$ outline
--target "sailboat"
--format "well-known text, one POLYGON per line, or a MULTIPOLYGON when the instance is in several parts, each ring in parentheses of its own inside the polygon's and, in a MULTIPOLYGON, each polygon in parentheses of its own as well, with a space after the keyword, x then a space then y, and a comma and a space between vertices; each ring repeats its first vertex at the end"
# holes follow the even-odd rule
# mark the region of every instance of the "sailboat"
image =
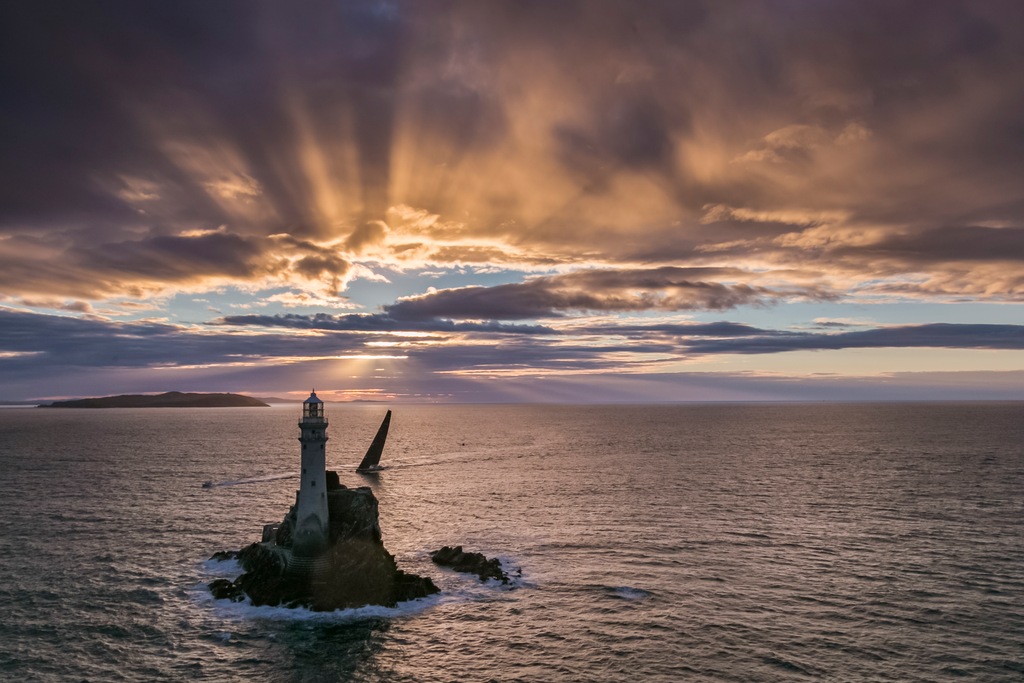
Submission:
POLYGON ((391 416, 391 410, 388 410, 379 428, 373 441, 369 447, 363 459, 355 471, 358 473, 374 473, 381 469, 379 462, 383 451, 389 428, 391 416))

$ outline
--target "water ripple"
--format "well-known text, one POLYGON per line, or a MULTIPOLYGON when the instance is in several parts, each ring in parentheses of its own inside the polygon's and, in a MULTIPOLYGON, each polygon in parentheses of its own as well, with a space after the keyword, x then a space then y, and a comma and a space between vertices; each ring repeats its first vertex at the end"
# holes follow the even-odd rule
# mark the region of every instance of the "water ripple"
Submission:
POLYGON ((350 473, 380 419, 373 406, 336 407, 329 462, 349 485, 371 485, 379 499, 384 542, 404 569, 433 577, 443 593, 394 608, 369 607, 326 614, 213 600, 204 584, 213 577, 238 575, 238 563, 206 560, 216 550, 237 549, 257 539, 263 523, 278 521, 295 496, 295 417, 291 408, 244 411, 0 413, 0 515, 6 531, 0 539, 0 677, 11 680, 175 681, 179 680, 514 681, 777 681, 783 680, 1018 681, 1024 674, 1024 451, 1024 422, 1019 405, 950 406, 412 407, 395 412, 386 470, 369 480, 350 473), (434 567, 428 552, 454 540, 523 571, 510 588, 434 567))

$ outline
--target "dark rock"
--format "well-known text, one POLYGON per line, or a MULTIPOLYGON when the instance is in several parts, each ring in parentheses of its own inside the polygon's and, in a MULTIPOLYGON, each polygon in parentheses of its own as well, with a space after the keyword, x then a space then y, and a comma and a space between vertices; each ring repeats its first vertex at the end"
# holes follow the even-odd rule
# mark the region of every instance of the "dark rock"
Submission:
POLYGON ((249 597, 253 605, 275 605, 288 604, 294 602, 300 605, 308 593, 308 582, 304 576, 296 574, 286 574, 285 572, 256 570, 247 572, 238 578, 235 583, 243 594, 249 597))
POLYGON ((381 543, 381 532, 378 520, 378 502, 369 487, 360 487, 353 489, 345 488, 328 492, 329 532, 329 542, 334 543, 341 539, 358 539, 374 543, 381 543))
POLYGON ((431 558, 435 564, 449 567, 457 571, 476 574, 482 580, 495 579, 504 584, 509 584, 509 577, 502 569, 499 560, 495 558, 489 559, 480 553, 464 552, 462 546, 445 546, 431 554, 431 558))
POLYGON ((245 594, 241 587, 229 580, 221 578, 213 581, 208 585, 212 595, 216 599, 229 599, 235 602, 244 600, 245 594))
POLYGON ((291 547, 292 543, 292 536, 294 528, 294 517, 288 514, 282 522, 275 533, 274 542, 277 545, 283 547, 291 547))
POLYGON ((290 510, 278 528, 273 541, 251 544, 237 553, 237 558, 245 572, 232 583, 221 578, 210 584, 211 593, 217 583, 216 595, 238 600, 247 595, 254 605, 271 605, 300 606, 322 611, 363 606, 369 604, 392 606, 399 602, 427 596, 439 592, 432 580, 399 570, 394 558, 383 546, 378 519, 378 502, 369 487, 351 489, 341 487, 328 491, 329 531, 328 549, 317 558, 298 558, 291 553, 291 535, 294 524, 294 508, 290 510))
POLYGON ((313 609, 335 609, 339 607, 353 607, 369 604, 393 606, 398 602, 419 598, 439 591, 430 579, 406 573, 399 570, 393 556, 387 552, 380 541, 355 538, 343 538, 333 544, 328 554, 329 568, 326 574, 331 577, 344 576, 346 580, 313 581, 310 588, 313 609))
POLYGON ((398 570, 395 575, 395 588, 396 594, 406 596, 403 600, 409 600, 428 596, 439 592, 439 590, 430 577, 423 577, 398 570))
POLYGON ((257 571, 263 573, 280 573, 285 569, 282 555, 272 550, 268 544, 260 543, 252 543, 237 553, 238 561, 247 572, 257 571))
POLYGON ((236 551, 218 551, 213 554, 210 559, 212 561, 218 561, 218 562, 237 559, 239 553, 236 551))

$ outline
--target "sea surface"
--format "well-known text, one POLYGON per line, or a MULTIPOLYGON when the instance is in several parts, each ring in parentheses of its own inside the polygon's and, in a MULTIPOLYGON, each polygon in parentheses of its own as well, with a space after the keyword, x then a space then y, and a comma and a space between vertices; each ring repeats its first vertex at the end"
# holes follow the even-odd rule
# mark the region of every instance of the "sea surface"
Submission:
POLYGON ((299 459, 298 405, 231 409, 0 409, 0 679, 14 681, 864 681, 1024 681, 1024 404, 753 404, 661 406, 396 406, 382 473, 371 478, 353 472, 384 414, 384 405, 328 405, 328 463, 348 486, 369 485, 378 498, 385 544, 405 570, 434 577, 442 594, 391 608, 370 607, 324 614, 212 600, 204 585, 215 577, 237 575, 236 563, 209 561, 211 554, 258 541, 262 524, 280 521, 294 499, 299 459), (427 553, 451 543, 500 558, 516 580, 507 588, 433 566, 427 553))

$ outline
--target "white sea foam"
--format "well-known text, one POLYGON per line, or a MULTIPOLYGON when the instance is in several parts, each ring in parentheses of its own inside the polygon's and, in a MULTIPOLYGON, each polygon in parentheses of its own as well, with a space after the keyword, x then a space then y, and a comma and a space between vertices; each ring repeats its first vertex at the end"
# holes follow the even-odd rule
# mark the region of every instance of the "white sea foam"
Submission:
MULTIPOLYGON (((536 579, 524 569, 517 559, 507 556, 502 555, 498 557, 503 571, 507 574, 510 583, 505 586, 511 588, 530 587, 528 588, 537 587, 536 579)), ((500 582, 494 582, 501 586, 500 582)))
POLYGON ((205 584, 196 584, 190 591, 194 600, 203 605, 211 608, 215 616, 231 621, 267 620, 274 621, 303 621, 337 623, 345 623, 378 618, 393 619, 413 616, 439 605, 450 603, 458 600, 455 596, 442 594, 400 603, 394 607, 374 605, 323 612, 315 611, 302 607, 268 606, 254 606, 249 599, 239 602, 224 599, 218 600, 213 598, 205 584))
MULTIPOLYGON (((395 607, 374 605, 323 612, 301 607, 269 606, 254 606, 248 598, 239 602, 223 599, 215 599, 210 592, 206 582, 196 583, 189 591, 194 601, 211 609, 217 617, 233 621, 258 620, 346 623, 375 618, 394 619, 411 617, 432 609, 446 606, 494 599, 495 595, 523 585, 519 577, 510 577, 511 583, 507 585, 493 579, 481 583, 474 575, 455 573, 461 579, 453 586, 434 595, 398 603, 395 607)), ((236 560, 215 561, 209 560, 201 564, 212 577, 235 577, 243 571, 236 560)))
POLYGON ((236 559, 221 560, 209 559, 201 563, 204 573, 209 575, 212 578, 219 578, 223 577, 234 578, 241 574, 244 570, 236 559))

